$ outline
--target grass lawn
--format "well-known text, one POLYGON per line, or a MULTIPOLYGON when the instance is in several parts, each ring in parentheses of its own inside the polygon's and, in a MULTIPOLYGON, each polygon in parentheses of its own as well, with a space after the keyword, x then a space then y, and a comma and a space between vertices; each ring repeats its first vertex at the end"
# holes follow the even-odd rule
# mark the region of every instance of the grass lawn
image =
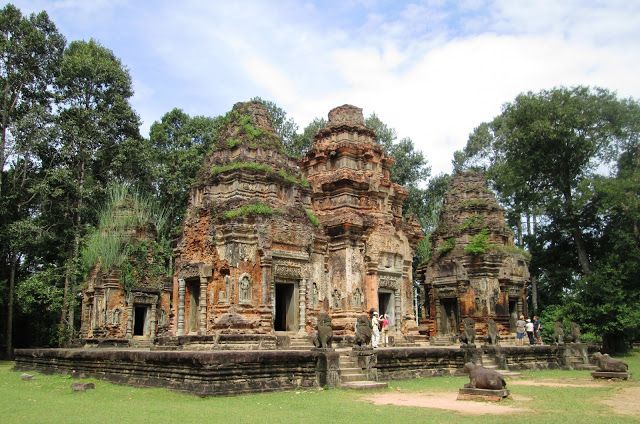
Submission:
MULTIPOLYGON (((250 423, 368 423, 372 424, 429 423, 564 423, 571 424, 600 423, 640 423, 640 416, 616 414, 612 407, 601 403, 600 399, 613 398, 630 387, 640 393, 640 350, 625 357, 634 378, 626 382, 601 381, 602 387, 551 387, 516 385, 507 386, 515 399, 504 400, 501 404, 527 408, 531 410, 525 413, 498 415, 465 415, 452 411, 424 408, 386 405, 376 406, 361 399, 379 393, 399 393, 409 395, 418 392, 455 392, 469 380, 464 377, 439 377, 390 382, 390 389, 374 392, 363 392, 334 389, 203 398, 161 389, 127 387, 93 379, 82 380, 96 382, 96 389, 81 393, 72 393, 70 387, 73 380, 65 375, 47 375, 36 373, 33 381, 21 381, 20 372, 12 371, 12 362, 0 362, 0 423, 250 423)), ((592 382, 588 371, 538 371, 524 373, 524 380, 538 382, 550 379, 576 383, 592 382)))

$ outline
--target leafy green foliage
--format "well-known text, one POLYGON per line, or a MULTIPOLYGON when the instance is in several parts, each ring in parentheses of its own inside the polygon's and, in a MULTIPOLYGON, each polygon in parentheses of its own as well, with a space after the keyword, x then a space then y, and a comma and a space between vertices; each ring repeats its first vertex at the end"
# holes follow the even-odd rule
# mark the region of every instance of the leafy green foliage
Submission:
POLYGON ((304 187, 309 187, 308 181, 303 177, 299 178, 282 169, 275 171, 272 166, 263 163, 247 162, 232 162, 222 165, 214 165, 211 169, 211 175, 213 176, 236 170, 249 170, 254 172, 258 172, 277 175, 288 183, 298 185, 304 187))
POLYGON ((309 220, 313 225, 317 227, 321 225, 321 224, 318 218, 315 214, 311 209, 305 209, 306 214, 309 220))
POLYGON ((118 270, 121 274, 121 281, 128 292, 136 283, 159 284, 160 278, 167 273, 166 265, 169 258, 169 245, 167 239, 162 237, 167 232, 166 221, 166 213, 161 209, 148 197, 134 191, 128 185, 115 185, 110 188, 108 205, 101 211, 98 227, 89 234, 81 253, 81 259, 86 273, 98 265, 101 272, 106 274, 118 270), (158 234, 160 242, 153 239, 158 234))
POLYGON ((483 215, 477 214, 473 214, 463 220, 463 222, 455 229, 459 232, 463 232, 471 229, 475 229, 482 228, 485 224, 485 219, 483 215))
POLYGON ((263 203, 257 203, 249 204, 227 211, 223 215, 225 219, 235 219, 241 217, 256 215, 265 216, 272 216, 276 211, 269 206, 263 203))
POLYGON ((135 287, 149 287, 161 289, 169 270, 166 265, 170 257, 170 251, 166 245, 163 246, 154 240, 134 239, 127 244, 123 252, 125 258, 120 267, 120 279, 126 291, 128 292, 135 287))
POLYGON ((288 117, 286 112, 272 101, 266 100, 259 97, 255 97, 250 100, 252 101, 256 101, 262 104, 266 109, 270 117, 276 133, 282 142, 285 151, 289 156, 298 157, 303 154, 303 149, 297 138, 297 134, 298 126, 292 119, 288 117))
MULTIPOLYGON (((160 202, 167 208, 167 218, 173 238, 178 236, 187 207, 189 190, 195 181, 198 171, 202 165, 205 153, 216 146, 218 134, 222 119, 199 116, 192 117, 179 109, 174 109, 164 115, 160 120, 153 123, 150 129, 150 153, 153 177, 160 202)), ((240 143, 238 139, 228 139, 227 143, 229 148, 235 147, 235 142, 240 143)))
POLYGON ((489 241, 489 230, 485 228, 478 233, 472 237, 471 241, 464 247, 464 252, 467 254, 476 255, 480 255, 486 253, 490 249, 492 245, 489 241))
POLYGON ((436 251, 439 257, 440 256, 444 256, 454 249, 454 248, 456 244, 456 240, 454 237, 450 237, 452 238, 445 239, 441 244, 437 246, 436 251))
MULTIPOLYGON (((430 241, 428 237, 423 237, 418 243, 416 247, 415 256, 416 256, 418 265, 421 265, 428 262, 430 260, 430 256, 431 246, 430 241)), ((454 247, 452 246, 450 250, 454 247)), ((454 242, 455 244, 455 239, 454 242)))

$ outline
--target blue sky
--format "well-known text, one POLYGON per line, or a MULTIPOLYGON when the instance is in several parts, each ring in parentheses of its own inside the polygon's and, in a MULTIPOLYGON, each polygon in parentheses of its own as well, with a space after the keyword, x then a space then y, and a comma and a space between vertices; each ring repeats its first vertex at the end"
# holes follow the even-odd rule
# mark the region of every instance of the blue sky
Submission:
POLYGON ((258 96, 275 101, 302 127, 334 107, 348 102, 363 108, 366 115, 375 112, 402 137, 410 137, 431 163, 434 173, 449 172, 453 151, 462 148, 474 127, 500 113, 501 105, 523 92, 576 84, 598 85, 617 91, 621 97, 640 97, 640 1, 518 1, 514 0, 418 1, 413 2, 358 0, 324 1, 223 1, 31 0, 13 2, 25 13, 46 10, 68 40, 94 38, 113 51, 130 70, 136 94, 131 102, 143 121, 142 132, 146 134, 150 125, 175 106, 190 114, 214 116, 227 112, 235 102, 258 96))

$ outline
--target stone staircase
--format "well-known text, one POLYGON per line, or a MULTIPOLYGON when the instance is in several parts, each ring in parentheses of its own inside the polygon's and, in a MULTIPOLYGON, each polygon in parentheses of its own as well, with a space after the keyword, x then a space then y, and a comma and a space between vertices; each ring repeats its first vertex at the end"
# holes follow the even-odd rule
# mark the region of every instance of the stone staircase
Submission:
POLYGON ((340 365, 340 379, 342 388, 353 389, 374 389, 387 388, 389 383, 368 380, 366 373, 359 367, 355 359, 349 353, 351 349, 347 349, 339 351, 340 355, 339 361, 340 365))
POLYGON ((142 338, 135 338, 135 337, 130 340, 130 345, 132 348, 139 349, 150 349, 152 345, 152 344, 151 340, 142 338))
POLYGON ((289 346, 286 350, 309 350, 315 346, 313 344, 308 336, 290 336, 290 342, 289 346))
POLYGON ((588 363, 584 363, 584 360, 580 358, 570 358, 569 361, 569 368, 571 369, 578 370, 582 370, 595 371, 599 368, 595 365, 589 364, 588 363))
POLYGON ((494 359, 485 353, 483 353, 481 357, 481 362, 483 367, 485 368, 494 370, 501 374, 502 376, 516 378, 521 376, 521 373, 511 371, 507 370, 499 369, 494 359))
POLYGON ((446 346, 459 345, 459 343, 455 342, 452 336, 448 335, 435 335, 429 339, 429 344, 432 346, 446 346))

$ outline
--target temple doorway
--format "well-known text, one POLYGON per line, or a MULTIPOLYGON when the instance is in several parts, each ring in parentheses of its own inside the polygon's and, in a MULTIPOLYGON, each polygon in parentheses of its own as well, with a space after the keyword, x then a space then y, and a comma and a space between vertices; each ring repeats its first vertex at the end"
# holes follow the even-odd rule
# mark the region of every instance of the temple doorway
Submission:
POLYGON ((187 288, 189 296, 189 309, 187 317, 187 322, 185 326, 188 330, 189 333, 197 333, 199 324, 198 313, 199 309, 200 287, 198 281, 187 281, 187 288))
POLYGON ((457 299, 453 298, 444 298, 440 300, 440 317, 439 330, 440 334, 457 334, 459 329, 459 320, 457 304, 457 299))
POLYGON ((148 325, 147 320, 148 316, 148 306, 134 306, 134 329, 133 336, 144 336, 148 334, 147 329, 148 325))
POLYGON ((380 316, 387 314, 389 317, 389 325, 391 326, 395 325, 394 293, 389 290, 384 290, 380 289, 378 293, 378 298, 379 312, 380 316))
POLYGON ((297 321, 298 309, 296 299, 296 286, 292 283, 275 283, 275 306, 274 329, 276 331, 293 331, 297 330, 297 321))

